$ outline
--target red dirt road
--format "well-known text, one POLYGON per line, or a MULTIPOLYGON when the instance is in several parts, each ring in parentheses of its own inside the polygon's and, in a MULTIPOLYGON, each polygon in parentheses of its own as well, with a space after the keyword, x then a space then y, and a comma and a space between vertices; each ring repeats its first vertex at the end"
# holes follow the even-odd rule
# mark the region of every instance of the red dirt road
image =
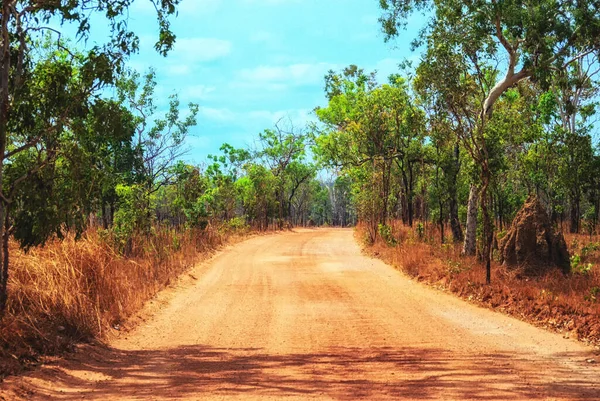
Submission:
POLYGON ((448 400, 600 400, 600 367, 586 361, 596 357, 591 348, 513 319, 469 304, 450 295, 420 285, 382 262, 362 256, 350 230, 324 229, 257 237, 231 247, 192 271, 189 277, 165 292, 143 313, 151 317, 134 330, 111 342, 111 348, 85 347, 71 358, 44 367, 27 376, 6 381, 3 398, 74 400, 346 400, 357 399, 376 400, 431 399, 448 400))

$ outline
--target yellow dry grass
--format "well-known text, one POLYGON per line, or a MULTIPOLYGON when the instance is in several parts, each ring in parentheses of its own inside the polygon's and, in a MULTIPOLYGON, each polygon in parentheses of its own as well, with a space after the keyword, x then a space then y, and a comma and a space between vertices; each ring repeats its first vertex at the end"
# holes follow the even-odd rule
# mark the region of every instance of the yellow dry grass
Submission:
POLYGON ((128 317, 141 308, 144 303, 209 251, 223 244, 230 235, 215 230, 178 232, 165 228, 157 229, 154 236, 134 238, 129 257, 125 257, 116 252, 111 244, 111 240, 94 231, 89 231, 78 241, 72 235, 63 240, 54 240, 41 247, 25 252, 19 249, 16 244, 11 244, 11 260, 9 284, 9 302, 7 312, 0 324, 0 376, 15 370, 28 360, 34 360, 39 355, 60 352, 74 342, 103 338, 108 328, 118 326, 128 317))

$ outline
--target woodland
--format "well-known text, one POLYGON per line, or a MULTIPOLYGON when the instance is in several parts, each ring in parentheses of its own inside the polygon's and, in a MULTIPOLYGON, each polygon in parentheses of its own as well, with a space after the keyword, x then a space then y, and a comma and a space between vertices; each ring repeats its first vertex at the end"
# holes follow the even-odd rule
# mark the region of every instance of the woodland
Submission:
MULTIPOLYGON (((226 143, 200 166, 185 163, 186 137, 198 121, 198 104, 181 105, 177 95, 170 95, 168 111, 157 109, 156 72, 128 69, 127 59, 138 50, 139 40, 127 27, 127 12, 132 0, 29 1, 3 0, 0 18, 0 239, 0 329, 1 353, 24 363, 39 354, 57 352, 82 339, 101 338, 111 328, 118 327, 149 298, 209 250, 248 232, 289 229, 298 226, 355 226, 365 245, 422 280, 460 284, 452 290, 493 306, 509 304, 535 321, 560 316, 554 328, 580 329, 580 335, 598 341, 599 243, 600 195, 600 151, 596 127, 600 70, 600 1, 409 0, 379 0, 381 27, 386 41, 409 40, 420 59, 400 65, 397 73, 383 78, 354 64, 324 76, 325 104, 313 105, 315 121, 301 127, 286 118, 256 135, 253 147, 236 148, 226 143), (497 247, 520 208, 531 195, 541 202, 554 228, 564 234, 571 254, 570 272, 550 273, 524 288, 523 279, 499 266, 497 247), (81 50, 49 25, 51 20, 78 26, 77 37, 88 37, 92 16, 105 18, 111 33, 104 44, 81 50), (425 14, 428 22, 416 37, 407 37, 403 27, 416 14, 425 14), (423 274, 418 264, 436 266, 423 274)), ((169 22, 177 13, 178 0, 152 0, 156 11, 157 36, 156 51, 167 57, 176 39, 169 22)))

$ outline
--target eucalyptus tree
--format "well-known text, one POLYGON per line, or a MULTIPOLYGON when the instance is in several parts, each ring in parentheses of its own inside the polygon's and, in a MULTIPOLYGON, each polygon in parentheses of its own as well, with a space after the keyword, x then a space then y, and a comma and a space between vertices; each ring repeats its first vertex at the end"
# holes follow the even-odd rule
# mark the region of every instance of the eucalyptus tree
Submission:
MULTIPOLYGON (((422 31, 415 45, 426 45, 430 53, 441 46, 447 47, 450 53, 464 60, 466 72, 475 77, 481 96, 475 122, 463 142, 480 169, 480 197, 484 229, 484 257, 486 261, 486 281, 491 281, 490 266, 493 235, 488 206, 488 189, 491 178, 488 156, 489 152, 486 139, 486 125, 492 114, 494 104, 506 90, 523 80, 529 78, 547 87, 556 72, 564 70, 572 63, 584 55, 594 53, 600 46, 600 4, 596 1, 580 1, 528 0, 520 1, 498 0, 443 0, 439 1, 423 0, 378 0, 383 13, 380 19, 387 40, 397 36, 415 11, 428 11, 430 15, 429 23, 422 31), (504 75, 492 81, 488 69, 491 61, 504 67, 504 75)), ((466 241, 472 241, 475 237, 470 232, 476 228, 468 223, 466 241)), ((470 244, 465 244, 465 249, 471 249, 470 244)), ((422 62, 428 63, 427 55, 422 62)))
POLYGON ((572 233, 578 233, 580 229, 581 212, 580 207, 584 190, 588 187, 589 179, 593 174, 593 159, 594 153, 590 134, 595 120, 595 114, 598 103, 600 63, 598 59, 600 52, 586 54, 575 60, 565 69, 559 72, 553 86, 553 91, 556 97, 556 102, 565 151, 564 165, 561 174, 564 178, 564 182, 568 190, 570 201, 570 229, 572 233))
MULTIPOLYGON (((52 163, 56 146, 62 143, 56 139, 66 132, 75 113, 82 113, 90 103, 90 97, 98 95, 103 87, 114 83, 128 56, 138 50, 139 41, 136 35, 127 28, 128 9, 134 0, 92 0, 70 1, 4 0, 0 5, 0 118, 0 180, 3 184, 0 190, 0 237, 6 245, 10 232, 10 206, 15 201, 11 196, 14 187, 29 184, 44 168, 52 163), (88 39, 92 26, 92 20, 96 17, 105 17, 110 33, 105 44, 94 46, 83 55, 69 51, 60 40, 63 24, 75 24, 79 39, 88 39), (36 52, 39 48, 38 41, 44 33, 53 33, 57 38, 52 47, 64 50, 61 61, 57 63, 45 57, 38 57, 36 52), (17 158, 29 157, 32 152, 40 156, 32 156, 29 168, 16 175, 6 176, 6 169, 17 158), (41 108, 39 103, 46 100, 45 107, 41 108)), ((155 48, 163 55, 173 46, 175 37, 170 30, 168 17, 175 13, 179 0, 151 0, 156 10, 159 32, 155 48)), ((8 277, 9 260, 8 247, 4 246, 0 251, 0 312, 5 310, 7 295, 6 288, 8 277)))
POLYGON ((135 131, 133 145, 137 162, 135 166, 136 184, 123 194, 138 196, 143 202, 137 206, 143 209, 136 213, 139 221, 126 221, 128 227, 144 227, 148 232, 152 222, 151 200, 155 193, 164 187, 175 183, 178 170, 174 168, 179 159, 188 151, 185 141, 191 128, 196 125, 196 118, 199 108, 197 104, 189 103, 186 115, 182 115, 180 108, 180 102, 176 94, 169 95, 167 110, 160 113, 155 93, 157 83, 155 71, 151 69, 144 75, 143 81, 138 72, 126 71, 117 81, 116 86, 117 90, 116 101, 127 106, 133 116, 135 131))
POLYGON ((311 163, 301 160, 297 160, 288 165, 284 190, 286 195, 287 209, 287 219, 293 226, 300 220, 299 217, 307 214, 306 206, 310 200, 310 196, 316 188, 313 184, 317 172, 315 166, 311 163))
POLYGON ((266 129, 258 135, 258 148, 255 153, 255 159, 268 167, 275 178, 276 183, 275 190, 277 202, 277 216, 280 226, 291 216, 294 197, 298 195, 298 190, 300 186, 309 181, 316 173, 316 167, 306 162, 306 145, 308 138, 307 134, 293 125, 291 121, 286 124, 280 119, 273 129, 266 129))
POLYGON ((328 167, 337 167, 353 177, 353 184, 360 187, 356 199, 360 217, 367 222, 372 237, 376 236, 378 224, 386 224, 390 215, 392 199, 401 199, 402 216, 407 224, 412 225, 414 218, 415 193, 419 166, 423 163, 424 121, 423 113, 415 104, 405 80, 395 76, 386 84, 379 86, 373 85, 374 75, 368 75, 352 66, 338 74, 329 73, 327 83, 329 102, 327 106, 316 110, 317 115, 324 126, 323 132, 316 139, 315 153, 328 167), (394 184, 397 180, 401 183, 396 193, 394 184))
POLYGON ((242 178, 248 164, 252 162, 252 153, 246 149, 238 149, 226 143, 220 147, 221 155, 209 155, 208 157, 211 162, 206 169, 206 174, 210 183, 210 190, 206 191, 200 202, 203 204, 210 221, 219 219, 226 221, 234 217, 238 206, 237 203, 240 193, 237 181, 242 178))
POLYGON ((185 142, 191 128, 196 125, 199 106, 194 103, 188 103, 187 114, 182 116, 178 95, 174 94, 169 96, 169 102, 166 112, 159 113, 155 98, 156 82, 156 74, 154 69, 150 69, 145 75, 142 84, 139 73, 129 72, 117 82, 117 99, 121 104, 125 104, 135 117, 135 133, 134 144, 142 161, 140 174, 144 179, 147 191, 150 195, 162 187, 171 183, 176 174, 173 168, 178 160, 188 152, 185 142))
POLYGON ((257 163, 249 162, 244 167, 246 174, 235 182, 236 191, 240 196, 246 217, 249 221, 262 230, 268 230, 270 219, 280 211, 277 196, 278 179, 274 174, 272 170, 265 166, 257 163))
POLYGON ((435 74, 436 66, 431 64, 421 65, 413 82, 413 89, 417 94, 426 116, 428 136, 434 149, 434 165, 436 189, 440 210, 438 215, 443 232, 443 210, 447 204, 449 221, 454 242, 460 242, 464 240, 463 230, 459 218, 459 175, 463 170, 461 157, 462 153, 460 140, 455 133, 463 128, 470 121, 463 115, 463 111, 469 109, 468 96, 457 98, 453 96, 456 88, 450 88, 446 96, 443 89, 434 84, 438 82, 448 83, 449 81, 435 79, 433 83, 430 74, 435 74))

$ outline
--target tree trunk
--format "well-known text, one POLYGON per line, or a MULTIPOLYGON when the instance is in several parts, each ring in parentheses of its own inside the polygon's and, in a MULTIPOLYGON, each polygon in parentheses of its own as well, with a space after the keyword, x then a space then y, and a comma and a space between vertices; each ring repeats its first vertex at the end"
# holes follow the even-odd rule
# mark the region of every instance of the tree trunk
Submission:
POLYGON ((577 235, 580 231, 580 197, 578 194, 574 194, 571 198, 570 226, 570 232, 577 235))
POLYGON ((453 238, 455 244, 464 240, 464 234, 460 222, 458 213, 459 209, 458 204, 457 187, 457 183, 460 166, 460 147, 458 141, 454 148, 454 168, 452 172, 451 181, 449 187, 449 220, 453 238))
POLYGON ((476 249, 477 216, 478 210, 477 202, 478 194, 477 188, 473 183, 470 188, 470 192, 468 204, 467 218, 466 229, 466 233, 465 237, 462 251, 463 255, 475 255, 476 249))
POLYGON ((594 218, 594 229, 596 234, 598 234, 598 226, 600 219, 600 193, 599 195, 597 191, 595 198, 595 208, 596 212, 594 218))
POLYGON ((499 230, 503 230, 504 228, 504 203, 499 193, 497 202, 498 206, 498 212, 499 226, 499 230))
POLYGON ((410 163, 409 164, 409 178, 407 191, 408 193, 408 209, 409 217, 408 215, 409 225, 411 227, 413 227, 414 219, 414 191, 413 176, 412 167, 410 163))
POLYGON ((444 221, 443 214, 444 206, 442 201, 439 201, 439 218, 440 234, 441 244, 444 244, 445 240, 444 231, 444 221))
MULTIPOLYGON (((4 178, 3 174, 4 156, 6 151, 9 102, 9 79, 11 60, 10 45, 9 21, 11 14, 11 8, 13 1, 2 1, 1 26, 1 38, 2 42, 1 46, 0 77, 0 183, 2 183, 4 178)), ((3 316, 6 308, 8 295, 7 291, 8 275, 8 262, 9 260, 8 249, 3 246, 0 249, 0 261, 2 261, 2 265, 0 269, 0 318, 3 316)), ((8 211, 4 199, 0 199, 0 238, 5 239, 5 222, 8 211)), ((0 195, 4 196, 2 186, 0 184, 0 195)))
POLYGON ((405 191, 401 191, 400 197, 401 207, 401 213, 402 221, 403 225, 408 225, 408 204, 407 197, 405 191))
POLYGON ((464 237, 461 225, 460 224, 458 213, 458 204, 456 192, 455 190, 451 196, 449 204, 449 217, 450 223, 453 239, 453 241, 457 243, 463 241, 464 237))
POLYGON ((103 229, 106 230, 109 228, 108 213, 107 208, 108 210, 108 205, 103 200, 102 202, 102 215, 103 229))
POLYGON ((389 191, 391 171, 391 163, 384 160, 383 163, 383 171, 382 194, 383 202, 381 214, 379 219, 381 224, 386 225, 388 220, 388 211, 389 195, 389 191))
POLYGON ((0 237, 2 241, 2 245, 0 248, 0 260, 2 265, 0 268, 0 319, 3 317, 7 306, 8 294, 7 288, 9 269, 9 262, 8 233, 6 229, 8 209, 4 203, 0 201, 0 216, 2 223, 0 226, 0 237))
POLYGON ((491 217, 489 213, 489 208, 487 195, 487 191, 490 180, 490 175, 489 171, 482 171, 482 185, 480 199, 483 221, 483 257, 486 267, 486 283, 491 284, 491 257, 493 237, 493 226, 491 217))

